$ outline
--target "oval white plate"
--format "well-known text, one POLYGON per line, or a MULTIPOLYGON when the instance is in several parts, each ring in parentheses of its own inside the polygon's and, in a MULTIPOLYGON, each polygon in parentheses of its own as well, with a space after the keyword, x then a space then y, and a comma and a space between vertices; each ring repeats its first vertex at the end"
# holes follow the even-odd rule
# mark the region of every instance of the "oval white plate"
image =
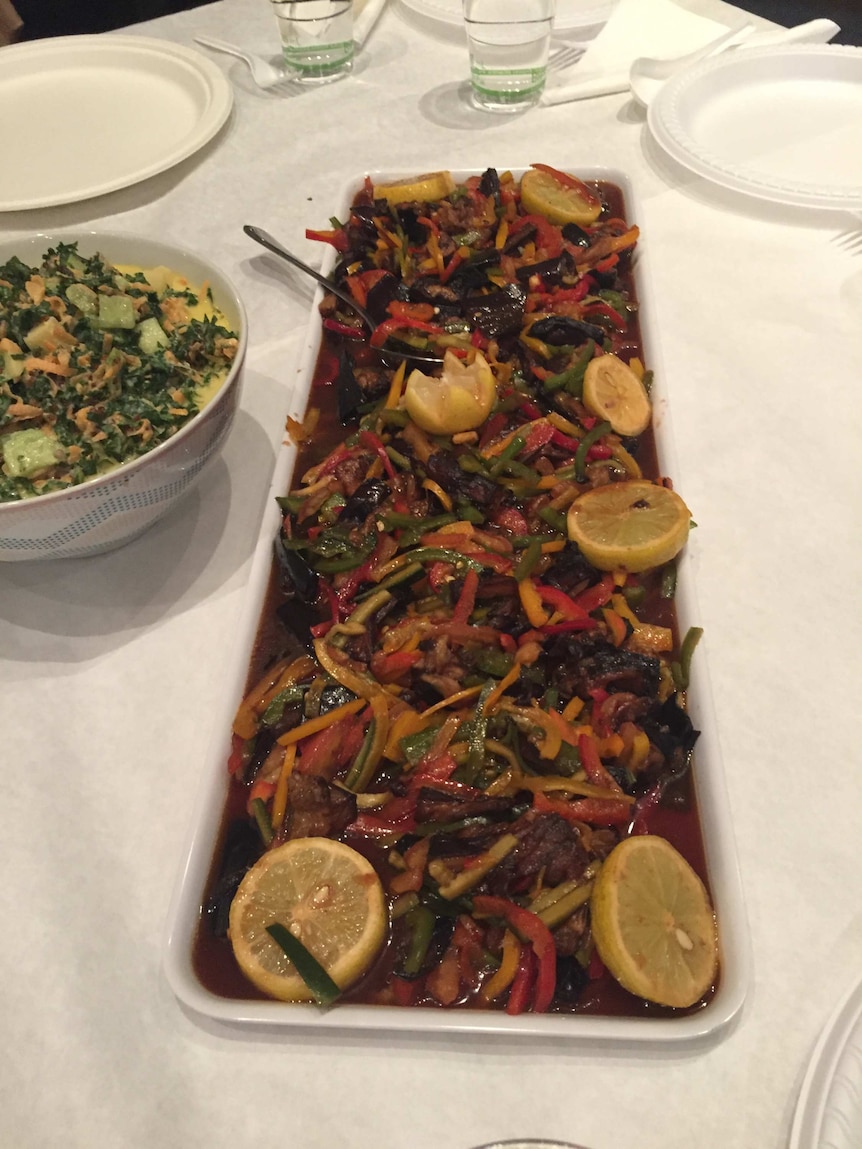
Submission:
POLYGON ((800 1092, 788 1149, 857 1149, 862 1142, 862 982, 858 982, 845 996, 827 1024, 814 1050, 800 1092))
MULTIPOLYGON (((554 28, 558 32, 593 26, 603 23, 607 20, 617 0, 557 0, 554 28)), ((463 21, 462 0, 401 0, 406 7, 427 18, 459 26, 463 21)))
POLYGON ((171 42, 134 36, 66 36, 4 48, 0 79, 0 106, 3 110, 3 161, 0 165, 0 211, 29 209, 79 201, 135 184, 181 162, 209 141, 226 121, 232 107, 233 91, 220 69, 201 54, 171 42))
POLYGON ((692 172, 726 188, 760 198, 791 205, 857 211, 862 209, 862 50, 850 46, 798 45, 731 50, 688 69, 668 81, 648 109, 648 125, 656 141, 670 156, 692 172))

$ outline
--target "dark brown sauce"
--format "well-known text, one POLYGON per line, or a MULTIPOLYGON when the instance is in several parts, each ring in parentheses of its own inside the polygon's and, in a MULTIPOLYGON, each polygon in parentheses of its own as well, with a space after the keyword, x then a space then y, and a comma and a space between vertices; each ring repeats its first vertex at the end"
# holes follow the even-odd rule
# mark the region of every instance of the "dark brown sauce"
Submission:
MULTIPOLYGON (((650 813, 650 831, 667 839, 688 861, 708 889, 709 883, 692 770, 666 793, 665 802, 650 813)), ((299 475, 319 461, 345 436, 345 428, 338 422, 333 384, 337 368, 334 340, 325 332, 310 391, 308 409, 319 408, 320 416, 314 438, 299 450, 294 472, 299 475)), ((202 986, 218 997, 237 1000, 268 1000, 241 974, 228 939, 214 936, 203 915, 197 929, 192 954, 193 968, 202 986)), ((716 993, 717 983, 696 1005, 684 1010, 669 1009, 630 995, 604 970, 587 983, 570 1012, 577 1014, 638 1018, 680 1017, 700 1011, 716 993)), ((255 643, 250 656, 247 690, 258 680, 266 667, 287 654, 300 652, 294 639, 277 619, 278 608, 289 601, 281 589, 278 569, 274 560, 255 643)), ((394 921, 388 943, 364 978, 341 998, 344 1002, 392 1004, 390 985, 402 938, 402 922, 394 921)), ((202 901, 206 901, 220 867, 228 827, 234 822, 248 820, 245 789, 236 785, 230 787, 202 901)), ((673 600, 661 597, 657 575, 647 587, 643 616, 658 625, 671 627, 679 640, 673 600)), ((638 461, 646 477, 659 477, 658 454, 651 426, 638 440, 638 461)), ((383 848, 359 836, 346 838, 349 844, 365 854, 385 880, 388 870, 383 848)), ((624 358, 642 354, 640 329, 635 315, 624 338, 613 349, 624 358)), ((626 218, 622 190, 604 182, 600 187, 612 215, 626 218)), ((429 997, 411 1002, 411 1007, 444 1008, 429 997)), ((633 301, 637 299, 634 280, 629 275, 627 287, 633 301)), ((464 1001, 455 1008, 481 1008, 464 1001)))

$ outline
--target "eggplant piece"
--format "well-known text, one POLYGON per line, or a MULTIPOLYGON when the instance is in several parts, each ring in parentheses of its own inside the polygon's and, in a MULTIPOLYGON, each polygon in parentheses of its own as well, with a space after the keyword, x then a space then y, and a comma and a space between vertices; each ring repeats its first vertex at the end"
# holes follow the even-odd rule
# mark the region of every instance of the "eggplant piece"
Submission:
POLYGON ((437 482, 450 496, 463 498, 477 506, 486 507, 493 503, 500 495, 497 484, 481 475, 465 472, 459 465, 456 456, 446 451, 438 451, 431 454, 425 464, 425 469, 428 477, 437 482))
POLYGON ((228 932, 230 905, 244 876, 261 855, 262 850, 260 834, 250 821, 236 820, 228 824, 217 875, 204 907, 204 916, 211 933, 216 937, 226 937, 228 932))
POLYGON ((372 285, 367 294, 365 309, 378 324, 383 322, 388 316, 388 307, 393 300, 399 297, 399 291, 401 284, 397 277, 387 272, 372 285))
POLYGON ((416 279, 410 288, 409 297, 410 302, 427 302, 442 308, 451 308, 451 314, 457 314, 460 307, 461 297, 451 286, 442 284, 434 277, 427 276, 416 279))
POLYGON ((276 611, 276 615, 279 621, 307 651, 313 651, 313 637, 311 633, 311 627, 321 622, 319 610, 303 602, 297 598, 281 604, 276 611))
POLYGON ((508 238, 502 249, 504 254, 510 254, 518 250, 528 242, 534 239, 537 233, 537 229, 535 225, 531 223, 521 228, 513 235, 508 238))
POLYGON ((470 291, 479 289, 487 285, 487 270, 499 266, 501 254, 496 248, 489 248, 475 253, 455 270, 448 282, 462 297, 470 291))
POLYGON ((642 725, 650 740, 661 752, 670 766, 674 778, 680 777, 688 767, 694 747, 700 735, 700 731, 695 728, 687 712, 678 705, 678 695, 674 694, 668 698, 643 721, 642 725))
POLYGON ((286 547, 281 532, 275 538, 274 547, 283 580, 289 583, 298 598, 303 602, 310 605, 316 602, 319 594, 319 576, 298 552, 286 547))
POLYGON ((464 310, 472 325, 478 328, 486 338, 494 338, 520 329, 523 323, 527 295, 523 288, 515 284, 509 283, 503 289, 489 294, 469 297, 464 301, 464 310))
POLYGON ((352 422, 360 406, 366 401, 366 397, 356 377, 352 363, 346 349, 342 348, 339 357, 339 368, 336 380, 336 387, 338 414, 340 421, 344 426, 352 422))
POLYGON ((486 196, 494 196, 495 201, 499 202, 500 186, 499 174, 495 168, 489 167, 483 174, 480 180, 479 187, 480 192, 486 196))
POLYGON ((347 688, 339 684, 328 684, 320 691, 319 708, 319 716, 322 716, 333 710, 354 700, 356 696, 347 688))
POLYGON ((423 211, 415 204, 402 204, 397 207, 394 212, 408 239, 413 245, 423 245, 427 241, 429 229, 426 225, 419 222, 419 218, 423 211))
POLYGON ((572 221, 562 226, 561 233, 564 239, 575 245, 586 248, 593 242, 588 233, 572 221))
POLYGON ((597 325, 577 320, 567 316, 551 316, 537 321, 530 327, 530 336, 552 346, 576 346, 591 339, 602 345, 606 333, 603 328, 597 325))
POLYGON ((364 521, 392 493, 389 484, 382 479, 372 478, 363 481, 348 499, 339 516, 338 520, 339 524, 354 523, 358 524, 364 521))
POLYGON ((534 275, 538 275, 549 285, 559 285, 564 275, 573 276, 576 272, 575 262, 570 252, 564 251, 560 256, 533 264, 521 267, 516 270, 516 275, 520 282, 526 282, 534 275))
POLYGON ((574 955, 564 956, 558 954, 556 960, 556 980, 555 999, 561 1003, 576 1005, 589 981, 588 971, 581 964, 574 955))

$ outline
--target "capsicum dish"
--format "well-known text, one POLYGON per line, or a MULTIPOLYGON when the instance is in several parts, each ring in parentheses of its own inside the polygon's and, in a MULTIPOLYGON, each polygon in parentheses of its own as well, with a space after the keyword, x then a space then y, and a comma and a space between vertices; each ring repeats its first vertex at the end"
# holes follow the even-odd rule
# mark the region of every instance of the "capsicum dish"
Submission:
POLYGON ((288 428, 300 451, 292 486, 279 501, 283 516, 246 694, 235 716, 228 802, 195 947, 194 964, 202 983, 223 996, 491 1010, 668 1016, 700 1009, 716 991, 718 947, 692 779, 696 731, 685 709, 689 666, 699 629, 678 633, 674 610, 676 563, 689 535, 691 512, 659 467, 652 428, 651 373, 643 358, 632 265, 639 229, 625 218, 621 189, 536 164, 520 178, 491 169, 458 183, 445 171, 386 186, 366 180, 346 218, 311 236, 336 247, 334 278, 376 320, 374 333, 331 293, 321 302, 323 336, 306 416, 288 428), (427 354, 431 362, 408 366, 398 350, 427 354))

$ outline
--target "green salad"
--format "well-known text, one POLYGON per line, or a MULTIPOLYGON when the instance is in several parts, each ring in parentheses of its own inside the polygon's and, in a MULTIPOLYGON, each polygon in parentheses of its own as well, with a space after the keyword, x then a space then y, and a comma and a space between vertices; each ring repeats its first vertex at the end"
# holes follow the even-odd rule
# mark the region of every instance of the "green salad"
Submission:
POLYGON ((165 267, 146 269, 110 265, 99 255, 81 256, 75 244, 60 244, 48 250, 36 268, 15 257, 0 267, 0 502, 20 500, 73 486, 144 454, 173 435, 211 399, 230 370, 239 340, 216 307, 206 283, 195 290, 183 277, 165 267))

